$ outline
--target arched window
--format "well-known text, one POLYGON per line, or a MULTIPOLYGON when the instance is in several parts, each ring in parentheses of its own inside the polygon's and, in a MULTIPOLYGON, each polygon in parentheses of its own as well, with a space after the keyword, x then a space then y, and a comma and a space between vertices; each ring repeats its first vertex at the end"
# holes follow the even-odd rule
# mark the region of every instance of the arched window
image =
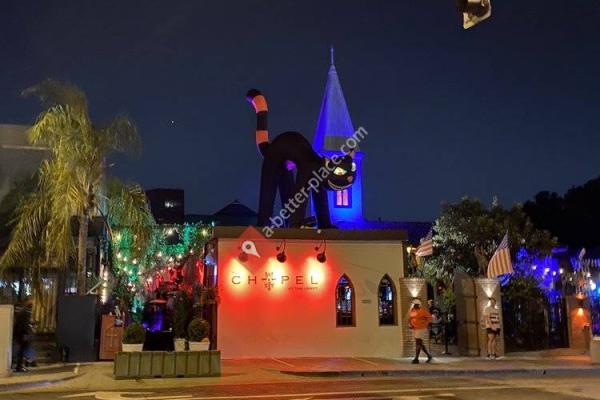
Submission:
POLYGON ((355 306, 354 301, 355 295, 353 286, 349 278, 345 274, 340 277, 336 286, 336 326, 355 326, 355 306))
POLYGON ((392 279, 386 274, 381 280, 379 285, 378 292, 379 323, 381 325, 396 325, 396 309, 395 305, 396 297, 395 288, 392 279))

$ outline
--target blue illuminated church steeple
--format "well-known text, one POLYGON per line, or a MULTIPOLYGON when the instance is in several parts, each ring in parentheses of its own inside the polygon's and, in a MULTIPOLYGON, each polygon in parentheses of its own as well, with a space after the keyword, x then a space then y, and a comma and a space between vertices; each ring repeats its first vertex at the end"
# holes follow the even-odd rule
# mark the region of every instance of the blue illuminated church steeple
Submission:
MULTIPOLYGON (((313 148, 322 156, 331 157, 335 154, 343 155, 340 149, 347 139, 353 136, 355 132, 350 116, 336 69, 334 59, 334 50, 332 46, 330 56, 330 65, 319 117, 313 141, 313 148)), ((328 191, 329 204, 332 223, 339 226, 359 224, 363 222, 362 197, 362 163, 363 153, 358 146, 355 156, 356 169, 356 176, 354 184, 347 189, 340 191, 328 191)))

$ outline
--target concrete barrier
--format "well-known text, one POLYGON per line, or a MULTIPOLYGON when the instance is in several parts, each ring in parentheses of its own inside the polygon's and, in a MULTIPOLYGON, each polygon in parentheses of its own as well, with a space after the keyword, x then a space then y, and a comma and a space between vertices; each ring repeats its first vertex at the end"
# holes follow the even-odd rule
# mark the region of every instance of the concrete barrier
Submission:
POLYGON ((5 377, 11 375, 12 355, 12 341, 14 311, 14 307, 11 305, 0 305, 0 326, 4 327, 0 331, 0 377, 5 377))

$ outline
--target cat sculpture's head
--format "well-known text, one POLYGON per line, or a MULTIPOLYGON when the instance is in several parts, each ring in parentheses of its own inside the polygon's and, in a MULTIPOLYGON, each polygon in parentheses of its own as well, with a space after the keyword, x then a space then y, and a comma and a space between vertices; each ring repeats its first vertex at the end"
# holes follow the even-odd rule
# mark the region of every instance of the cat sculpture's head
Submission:
POLYGON ((336 164, 332 159, 325 158, 326 168, 331 172, 327 178, 327 184, 329 189, 339 191, 349 188, 354 182, 356 178, 356 165, 354 161, 354 156, 355 152, 353 149, 352 151, 338 159, 336 164))

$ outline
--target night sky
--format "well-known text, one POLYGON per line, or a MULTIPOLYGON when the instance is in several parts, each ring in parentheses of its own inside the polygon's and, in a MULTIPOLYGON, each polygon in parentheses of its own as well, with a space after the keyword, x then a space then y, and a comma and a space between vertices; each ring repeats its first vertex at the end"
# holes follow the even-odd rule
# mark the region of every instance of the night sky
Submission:
POLYGON ((317 120, 329 62, 329 45, 335 45, 336 64, 355 127, 363 126, 370 135, 361 145, 364 152, 364 206, 366 217, 422 221, 436 217, 441 201, 455 201, 467 193, 489 203, 496 194, 504 205, 526 200, 541 190, 563 191, 600 174, 600 2, 587 0, 495 0, 492 19, 464 32, 452 0, 416 1, 254 1, 43 1, 2 0, 0 4, 0 123, 32 123, 40 109, 33 99, 20 99, 19 91, 48 77, 75 82, 87 92, 94 120, 101 122, 118 113, 126 113, 137 123, 145 145, 141 159, 116 158, 112 173, 147 187, 174 187, 186 189, 186 212, 212 213, 236 198, 256 209, 261 159, 254 143, 255 116, 244 96, 250 87, 259 87, 269 99, 271 137, 284 130, 299 130, 312 139, 317 120))

